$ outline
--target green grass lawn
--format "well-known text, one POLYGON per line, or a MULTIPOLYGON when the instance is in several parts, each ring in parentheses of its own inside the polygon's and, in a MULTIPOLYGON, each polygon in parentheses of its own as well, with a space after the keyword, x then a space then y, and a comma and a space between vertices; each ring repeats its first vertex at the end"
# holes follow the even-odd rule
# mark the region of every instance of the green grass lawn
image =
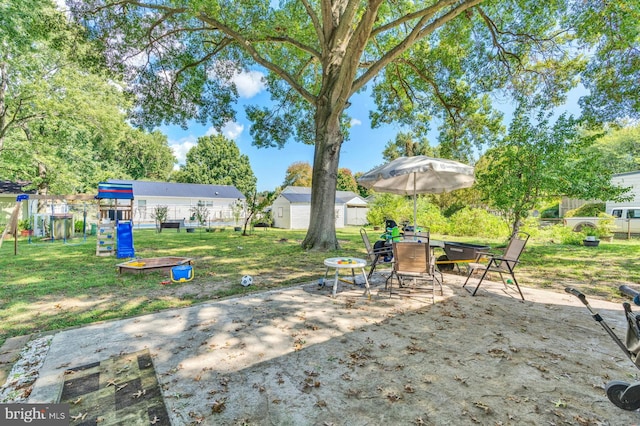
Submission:
MULTIPOLYGON (((59 241, 28 244, 26 239, 19 240, 18 253, 14 256, 13 240, 5 240, 0 250, 0 345, 10 336, 55 330, 105 320, 128 317, 235 295, 315 281, 324 275, 323 258, 341 256, 364 257, 365 251, 357 227, 337 231, 342 250, 327 253, 302 250, 299 246, 306 232, 258 228, 249 237, 233 231, 188 233, 165 230, 159 234, 152 230, 135 230, 134 242, 137 257, 180 256, 194 258, 194 279, 188 283, 167 285, 160 284, 168 278, 160 273, 119 275, 115 266, 125 259, 95 256, 95 237, 89 237, 86 242, 76 238, 66 245, 59 241), (246 288, 239 285, 242 275, 254 276, 254 286, 246 288)), ((620 284, 640 285, 640 240, 603 242, 597 248, 559 245, 544 241, 530 240, 517 273, 521 285, 562 291, 566 285, 578 287, 591 296, 615 300, 620 299, 617 289, 620 284)), ((503 242, 434 235, 432 238, 497 245, 503 242)), ((370 239, 377 239, 377 233, 369 230, 370 239)))

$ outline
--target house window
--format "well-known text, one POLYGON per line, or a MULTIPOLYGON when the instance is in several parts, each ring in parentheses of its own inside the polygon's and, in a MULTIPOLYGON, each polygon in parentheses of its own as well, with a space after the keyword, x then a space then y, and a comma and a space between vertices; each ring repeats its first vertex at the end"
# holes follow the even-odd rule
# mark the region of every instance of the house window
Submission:
POLYGON ((143 200, 139 199, 138 201, 137 199, 137 212, 138 216, 142 219, 146 219, 147 205, 147 200, 143 200))
POLYGON ((213 205, 213 201, 209 200, 198 200, 197 204, 199 208, 200 207, 212 207, 213 205))
POLYGON ((283 217, 283 207, 278 207, 278 217, 281 217, 279 218, 283 217))

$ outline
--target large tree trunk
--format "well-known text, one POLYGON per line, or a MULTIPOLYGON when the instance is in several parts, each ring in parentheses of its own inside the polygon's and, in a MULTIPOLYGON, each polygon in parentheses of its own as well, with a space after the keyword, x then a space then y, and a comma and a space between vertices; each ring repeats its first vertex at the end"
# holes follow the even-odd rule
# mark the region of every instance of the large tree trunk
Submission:
POLYGON ((340 119, 342 108, 334 108, 328 103, 319 103, 316 112, 316 137, 312 181, 310 223, 306 237, 302 244, 304 249, 325 250, 335 250, 339 248, 335 230, 335 203, 337 176, 339 161, 340 148, 344 138, 340 126, 340 119))

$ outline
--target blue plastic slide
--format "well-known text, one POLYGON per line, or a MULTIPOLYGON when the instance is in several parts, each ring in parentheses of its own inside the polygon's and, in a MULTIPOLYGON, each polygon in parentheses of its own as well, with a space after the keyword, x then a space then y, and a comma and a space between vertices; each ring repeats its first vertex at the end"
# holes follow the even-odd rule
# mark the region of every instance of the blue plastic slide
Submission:
POLYGON ((133 238, 132 221, 119 221, 117 227, 117 258, 130 258, 135 257, 135 251, 133 245, 133 238))

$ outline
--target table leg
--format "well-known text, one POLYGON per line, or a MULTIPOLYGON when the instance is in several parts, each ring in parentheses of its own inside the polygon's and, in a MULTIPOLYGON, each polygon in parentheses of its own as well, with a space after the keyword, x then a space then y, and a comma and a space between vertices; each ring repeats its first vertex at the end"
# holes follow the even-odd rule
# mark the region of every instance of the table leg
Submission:
POLYGON ((322 281, 319 285, 319 287, 324 287, 326 286, 327 278, 329 270, 329 267, 327 267, 325 273, 324 277, 322 281))
POLYGON ((335 272, 335 276, 333 290, 333 295, 334 299, 336 297, 338 281, 339 279, 339 268, 336 268, 335 272))
MULTIPOLYGON (((362 274, 364 278, 365 282, 365 288, 366 286, 365 292, 364 294, 368 295, 368 298, 371 299, 371 295, 370 288, 366 273, 365 274, 365 269, 366 268, 362 267, 362 274)), ((353 269, 352 270, 353 272, 353 269)), ((355 281, 355 278, 354 279, 355 281)))

